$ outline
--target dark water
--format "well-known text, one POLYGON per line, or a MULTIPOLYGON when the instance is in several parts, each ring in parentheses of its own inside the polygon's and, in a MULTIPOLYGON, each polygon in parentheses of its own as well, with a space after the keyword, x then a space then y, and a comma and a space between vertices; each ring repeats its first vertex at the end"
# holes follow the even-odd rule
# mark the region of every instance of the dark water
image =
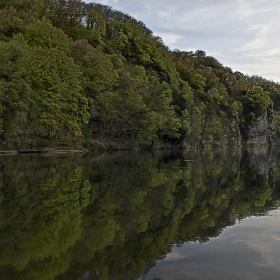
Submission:
POLYGON ((278 206, 280 198, 280 165, 278 151, 266 151, 264 148, 242 152, 238 150, 225 150, 197 152, 158 152, 154 153, 134 152, 118 152, 110 154, 74 155, 29 155, 0 157, 0 279, 35 280, 143 279, 150 280, 196 280, 279 279, 280 271, 280 213, 278 206))

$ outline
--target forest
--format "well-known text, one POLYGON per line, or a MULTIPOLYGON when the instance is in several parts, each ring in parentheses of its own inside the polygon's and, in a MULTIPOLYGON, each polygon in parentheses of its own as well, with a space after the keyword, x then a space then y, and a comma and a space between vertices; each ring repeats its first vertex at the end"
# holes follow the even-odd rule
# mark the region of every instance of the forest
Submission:
POLYGON ((0 8, 0 149, 24 149, 77 147, 92 150, 98 149, 167 148, 176 147, 180 148, 193 147, 236 145, 236 126, 241 131, 242 143, 246 143, 248 128, 267 111, 273 117, 277 131, 280 131, 280 87, 279 83, 257 76, 249 76, 225 66, 215 58, 206 54, 203 50, 189 51, 171 50, 143 23, 128 15, 107 6, 95 3, 85 3, 79 0, 1 0, 0 8))

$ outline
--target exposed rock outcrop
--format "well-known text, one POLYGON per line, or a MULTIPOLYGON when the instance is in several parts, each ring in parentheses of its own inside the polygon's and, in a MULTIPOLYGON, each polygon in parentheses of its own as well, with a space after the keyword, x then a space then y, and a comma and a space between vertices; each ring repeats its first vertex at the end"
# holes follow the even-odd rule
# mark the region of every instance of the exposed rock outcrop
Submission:
POLYGON ((253 125, 249 126, 247 133, 247 144, 265 145, 274 146, 278 144, 279 140, 277 136, 276 127, 275 127, 273 111, 272 111, 268 109, 262 116, 257 117, 253 125))
POLYGON ((241 146, 242 141, 242 137, 239 126, 239 121, 233 118, 230 124, 232 134, 229 136, 231 136, 229 140, 228 139, 229 146, 241 146))

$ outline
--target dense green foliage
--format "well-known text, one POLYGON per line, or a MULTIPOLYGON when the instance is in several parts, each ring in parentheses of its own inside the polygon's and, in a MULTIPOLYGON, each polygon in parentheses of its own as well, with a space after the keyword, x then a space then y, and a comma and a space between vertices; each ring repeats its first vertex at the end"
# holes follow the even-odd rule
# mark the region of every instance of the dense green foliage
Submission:
POLYGON ((83 146, 93 149, 102 145, 116 147, 120 144, 129 147, 140 146, 156 146, 160 143, 186 145, 230 144, 235 134, 232 123, 237 123, 243 131, 267 110, 271 110, 274 101, 276 113, 276 122, 280 128, 280 85, 257 76, 249 77, 224 66, 214 58, 206 55, 204 51, 189 52, 171 51, 142 23, 128 15, 103 5, 93 3, 87 4, 79 0, 41 0, 23 1, 5 0, 0 3, 0 103, 1 148, 31 148, 54 145, 83 146))
POLYGON ((134 279, 158 258, 163 258, 167 252, 169 245, 189 241, 206 242, 212 237, 218 236, 224 228, 247 216, 258 215, 275 208, 280 197, 279 188, 279 162, 275 152, 273 162, 268 160, 272 156, 265 153, 246 153, 242 155, 235 151, 207 152, 189 152, 182 154, 124 152, 94 156, 68 155, 59 156, 23 155, 19 157, 0 157, 0 164, 0 279, 36 279, 41 280, 68 279, 134 279), (90 272, 88 278, 81 276, 90 272), (194 159, 193 163, 183 159, 194 159))

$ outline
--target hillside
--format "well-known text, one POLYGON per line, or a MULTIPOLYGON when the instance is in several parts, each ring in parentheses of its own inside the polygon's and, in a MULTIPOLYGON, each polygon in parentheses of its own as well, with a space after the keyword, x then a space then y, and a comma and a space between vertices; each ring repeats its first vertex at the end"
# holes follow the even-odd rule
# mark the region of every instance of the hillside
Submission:
POLYGON ((280 85, 258 76, 248 76, 239 72, 235 72, 201 50, 186 52, 178 50, 172 51, 141 22, 128 15, 109 7, 94 3, 88 4, 78 0, 7 0, 0 3, 0 77, 1 149, 13 149, 55 147, 84 147, 88 149, 115 148, 186 147, 236 145, 261 142, 263 144, 273 145, 278 143, 277 134, 280 129, 280 85))

